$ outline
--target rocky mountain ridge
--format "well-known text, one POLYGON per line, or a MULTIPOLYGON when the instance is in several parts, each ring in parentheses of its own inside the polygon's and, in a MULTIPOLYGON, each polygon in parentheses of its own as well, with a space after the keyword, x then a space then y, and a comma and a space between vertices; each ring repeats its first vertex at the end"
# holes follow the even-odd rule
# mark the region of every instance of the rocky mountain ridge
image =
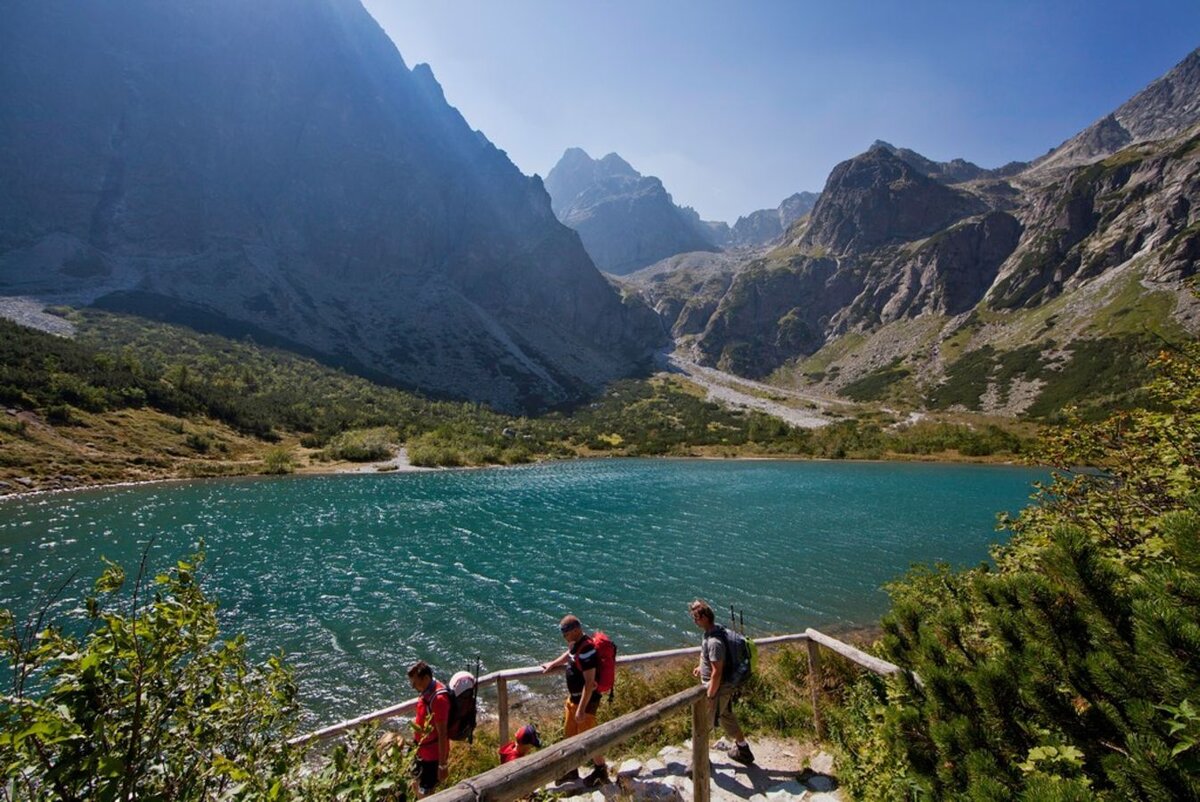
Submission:
POLYGON ((646 293, 667 320, 698 361, 743 375, 846 393, 861 400, 902 397, 914 405, 956 405, 1013 413, 1036 409, 1045 414, 1070 393, 1103 395, 1106 369, 1133 370, 1154 343, 1200 331, 1195 303, 1184 287, 1200 260, 1200 125, 1184 126, 1194 113, 1200 85, 1194 81, 1196 52, 1121 109, 1131 129, 1180 132, 1107 152, 1087 164, 1046 168, 1046 161, 987 170, 962 160, 940 163, 882 142, 834 168, 811 214, 792 225, 776 250, 710 276, 708 283, 659 277, 646 293), (701 328, 695 312, 713 310, 701 328), (1084 368, 1089 358, 1103 365, 1084 368))
POLYGON ((777 208, 758 210, 739 218, 732 226, 722 221, 704 221, 692 207, 676 205, 659 178, 641 175, 615 152, 594 160, 581 148, 568 148, 544 181, 556 215, 564 224, 578 231, 586 249, 600 268, 611 275, 624 276, 685 253, 761 248, 777 241, 792 223, 812 211, 819 193, 797 192, 782 201, 777 208))
POLYGON ((0 294, 136 311, 296 347, 349 368, 438 395, 474 399, 507 409, 537 409, 579 398, 605 382, 636 370, 662 336, 657 319, 636 299, 622 298, 591 263, 576 234, 558 222, 539 179, 527 177, 449 104, 427 65, 408 68, 390 40, 357 0, 263 0, 250 5, 220 0, 194 7, 139 0, 95 7, 22 0, 7 4, 0 36, 0 275, 0 294))
POLYGON ((1089 163, 1110 156, 1129 145, 1177 137, 1200 122, 1200 47, 1191 53, 1167 73, 1154 81, 1119 107, 1033 163, 1029 173, 1036 176, 1089 163))
POLYGON ((565 225, 577 231, 585 249, 600 269, 614 275, 624 275, 673 255, 693 251, 714 251, 713 233, 692 209, 678 208, 658 178, 640 174, 614 152, 595 160, 580 148, 570 148, 546 177, 545 186, 550 195, 554 212, 565 225))
POLYGON ((723 244, 727 247, 737 247, 750 248, 768 245, 778 240, 789 227, 802 217, 812 211, 819 197, 819 193, 807 192, 798 192, 783 200, 777 208, 759 210, 739 218, 731 228, 728 238, 723 244))

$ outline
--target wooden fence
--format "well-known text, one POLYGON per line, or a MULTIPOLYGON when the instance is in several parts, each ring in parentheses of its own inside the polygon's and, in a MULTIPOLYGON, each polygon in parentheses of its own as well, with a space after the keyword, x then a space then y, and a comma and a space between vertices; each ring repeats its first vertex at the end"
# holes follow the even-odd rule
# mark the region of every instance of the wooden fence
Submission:
MULTIPOLYGON (((510 736, 508 686, 510 681, 546 677, 539 665, 491 672, 478 678, 477 687, 481 689, 495 685, 497 698, 496 706, 501 742, 506 742, 510 736)), ((337 736, 368 722, 385 720, 415 711, 417 699, 411 698, 388 707, 373 711, 352 719, 346 720, 292 739, 291 744, 300 745, 337 736)), ((662 662, 699 654, 699 646, 622 656, 617 656, 619 666, 643 665, 662 662)), ((809 636, 804 633, 793 634, 754 639, 759 648, 806 641, 809 636)))
POLYGON ((519 799, 639 733, 685 707, 692 708, 692 758, 694 794, 695 802, 709 802, 708 728, 711 720, 705 686, 698 685, 610 721, 603 723, 588 731, 548 746, 534 754, 496 767, 427 798, 431 802, 475 802, 480 799, 495 802, 519 799))
MULTIPOLYGON (((508 802, 525 796, 554 779, 579 766, 688 706, 692 709, 692 755, 694 802, 710 802, 710 775, 708 743, 711 720, 704 685, 691 688, 600 725, 586 732, 551 745, 534 754, 479 774, 428 798, 432 802, 508 802)), ((824 647, 873 672, 884 675, 904 673, 900 667, 874 657, 850 645, 810 628, 802 633, 754 639, 759 648, 803 641, 807 646, 809 686, 817 738, 823 738, 825 732, 819 704, 820 647, 824 647)), ((478 678, 478 688, 496 685, 498 723, 501 743, 509 741, 508 681, 545 676, 539 666, 500 670, 478 678)), ((290 744, 305 744, 340 735, 364 723, 388 719, 415 710, 417 699, 412 699, 294 738, 290 744)), ((699 646, 618 657, 619 665, 649 664, 699 654, 699 646)), ((909 674, 918 685, 923 684, 918 676, 909 674)))

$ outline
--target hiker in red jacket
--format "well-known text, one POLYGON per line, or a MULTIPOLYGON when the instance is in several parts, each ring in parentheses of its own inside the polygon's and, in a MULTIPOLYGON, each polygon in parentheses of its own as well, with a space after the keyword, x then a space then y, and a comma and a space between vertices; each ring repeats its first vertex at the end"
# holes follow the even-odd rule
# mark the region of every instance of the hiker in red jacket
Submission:
MULTIPOLYGON (((556 659, 541 666, 544 674, 565 664, 568 696, 564 706, 564 735, 568 738, 587 731, 596 725, 596 711, 603 697, 596 690, 597 671, 599 660, 596 647, 592 640, 583 630, 580 620, 575 615, 567 615, 560 622, 560 631, 568 646, 567 650, 556 659)), ((604 756, 595 756, 593 770, 583 781, 589 787, 597 787, 610 782, 604 756)), ((558 779, 561 784, 580 778, 577 768, 558 779)))
POLYGON ((440 682, 433 678, 432 669, 422 660, 409 667, 407 674, 411 685, 419 694, 414 725, 414 742, 417 746, 418 797, 424 797, 433 792, 437 785, 447 777, 450 742, 448 735, 448 724, 450 709, 449 690, 440 682))

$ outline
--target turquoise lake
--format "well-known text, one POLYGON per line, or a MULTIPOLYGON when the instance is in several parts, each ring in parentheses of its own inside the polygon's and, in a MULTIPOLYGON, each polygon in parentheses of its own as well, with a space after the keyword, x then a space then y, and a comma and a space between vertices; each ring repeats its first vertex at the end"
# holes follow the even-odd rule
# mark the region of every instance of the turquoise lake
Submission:
POLYGON ((625 654, 695 643, 686 604, 699 595, 721 610, 742 608, 750 635, 800 631, 809 626, 836 630, 873 623, 887 606, 881 586, 915 563, 939 561, 966 566, 987 559, 998 511, 1019 511, 1045 471, 1012 467, 881 463, 663 460, 592 460, 488 470, 209 481, 148 485, 32 497, 0 504, 0 604, 22 615, 74 571, 80 572, 57 608, 74 608, 101 570, 101 555, 122 564, 132 579, 145 544, 153 537, 150 565, 162 570, 206 542, 205 588, 219 600, 226 632, 245 632, 255 656, 282 649, 296 668, 310 723, 326 723, 410 696, 402 668, 420 656, 446 676, 480 655, 484 671, 543 662, 562 651, 556 622, 566 611, 611 634, 625 654))

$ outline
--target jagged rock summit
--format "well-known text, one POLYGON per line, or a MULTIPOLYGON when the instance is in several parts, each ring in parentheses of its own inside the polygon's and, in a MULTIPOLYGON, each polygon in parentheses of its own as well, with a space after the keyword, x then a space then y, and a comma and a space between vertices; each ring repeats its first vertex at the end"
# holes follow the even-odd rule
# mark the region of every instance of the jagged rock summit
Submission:
POLYGON ((914 240, 928 236, 969 216, 987 211, 986 205, 973 195, 947 186, 918 170, 888 147, 876 145, 863 154, 837 165, 830 175, 802 238, 803 244, 839 253, 914 240))
POLYGON ((775 249, 735 265, 684 274, 675 280, 649 273, 639 285, 695 360, 751 378, 771 377, 778 382, 867 401, 886 400, 938 409, 963 407, 1001 414, 1053 415, 1066 403, 1090 403, 1104 409, 1129 398, 1141 380, 1148 355, 1162 344, 1200 332, 1200 305, 1186 285, 1200 266, 1200 50, 1117 109, 1040 161, 985 169, 959 158, 944 163, 882 141, 834 168, 811 214, 794 222, 775 249))
POLYGON ((135 311, 298 348, 384 380, 442 395, 475 399, 508 409, 530 409, 565 402, 634 369, 663 334, 646 308, 621 298, 591 263, 576 234, 559 223, 539 179, 527 177, 449 104, 427 65, 408 69, 392 42, 357 0, 214 0, 198 5, 136 0, 110 5, 17 0, 6 4, 0 47, 0 293, 135 311))
POLYGON ((1041 175, 1089 163, 1110 155, 1129 145, 1179 136, 1200 122, 1200 48, 1196 48, 1167 73, 1147 86, 1115 110, 1033 163, 1030 174, 1041 175))
POLYGON ((581 148, 570 148, 545 178, 545 186, 551 197, 553 210, 563 223, 578 232, 586 250, 600 269, 614 275, 624 275, 674 255, 692 251, 714 251, 719 249, 710 230, 692 209, 678 207, 657 177, 641 175, 617 154, 611 153, 600 159, 593 159, 581 148))

